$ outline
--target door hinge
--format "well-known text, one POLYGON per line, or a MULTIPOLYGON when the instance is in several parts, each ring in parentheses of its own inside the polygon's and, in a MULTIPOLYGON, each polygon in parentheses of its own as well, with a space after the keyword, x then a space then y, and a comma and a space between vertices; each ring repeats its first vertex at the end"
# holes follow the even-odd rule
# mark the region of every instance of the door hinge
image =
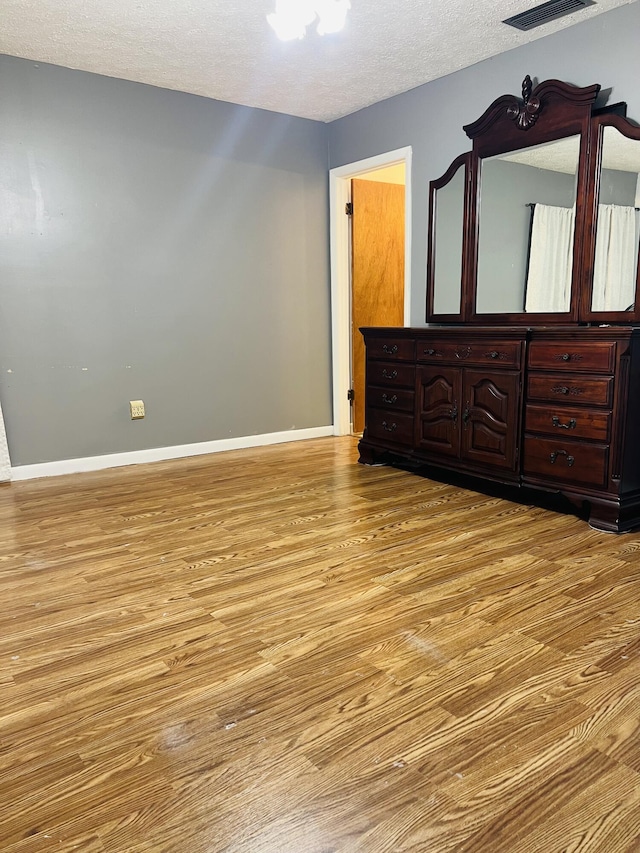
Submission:
POLYGON ((348 401, 353 402, 355 398, 355 396, 354 389, 349 389, 347 393, 347 397, 348 401))
POLYGON ((353 215, 353 203, 348 201, 345 205, 345 213, 348 217, 353 215))

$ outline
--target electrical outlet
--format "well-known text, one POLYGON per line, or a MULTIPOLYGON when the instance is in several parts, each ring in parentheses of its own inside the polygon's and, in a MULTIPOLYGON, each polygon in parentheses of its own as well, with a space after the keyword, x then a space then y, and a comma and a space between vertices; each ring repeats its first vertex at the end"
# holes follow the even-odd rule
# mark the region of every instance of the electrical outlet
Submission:
POLYGON ((131 419, 141 419, 145 417, 145 411, 144 402, 141 400, 130 401, 130 407, 131 419))

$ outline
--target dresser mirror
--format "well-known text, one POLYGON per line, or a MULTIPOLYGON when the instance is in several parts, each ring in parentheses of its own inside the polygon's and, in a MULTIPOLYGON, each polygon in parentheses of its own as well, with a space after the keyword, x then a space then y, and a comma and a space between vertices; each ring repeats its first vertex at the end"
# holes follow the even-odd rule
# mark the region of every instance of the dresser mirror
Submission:
POLYGON ((599 85, 580 88, 551 79, 535 87, 528 76, 522 86, 522 98, 506 95, 496 99, 478 120, 464 128, 474 145, 467 157, 458 157, 443 178, 431 183, 428 280, 427 285, 427 321, 504 325, 518 324, 629 323, 640 320, 640 305, 636 295, 639 283, 640 225, 640 129, 613 109, 594 109, 599 85), (463 186, 468 173, 468 194, 463 186))
POLYGON ((431 228, 429 235, 429 256, 430 260, 428 275, 431 283, 429 290, 433 301, 429 312, 442 318, 450 317, 454 318, 461 315, 462 285, 464 249, 465 217, 467 211, 468 155, 463 155, 455 160, 442 178, 431 183, 429 200, 431 228))
POLYGON ((595 121, 595 136, 599 143, 599 172, 597 176, 595 245, 590 306, 591 313, 598 315, 614 312, 623 314, 623 320, 636 313, 636 298, 639 270, 640 224, 640 129, 632 126, 624 118, 606 118, 595 121))
POLYGON ((480 160, 479 226, 476 301, 476 314, 522 313, 566 313, 570 311, 577 181, 580 149, 580 136, 574 135, 567 138, 480 160))

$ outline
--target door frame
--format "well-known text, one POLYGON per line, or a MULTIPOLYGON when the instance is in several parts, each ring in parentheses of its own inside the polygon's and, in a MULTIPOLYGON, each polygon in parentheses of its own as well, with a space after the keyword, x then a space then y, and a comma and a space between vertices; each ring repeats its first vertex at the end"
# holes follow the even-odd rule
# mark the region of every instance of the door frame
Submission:
POLYGON ((351 253, 349 219, 345 214, 345 206, 351 199, 351 179, 386 166, 405 163, 405 265, 404 288, 404 326, 410 325, 411 285, 411 168, 412 148, 409 146, 341 166, 330 170, 330 265, 331 287, 332 354, 333 423, 334 435, 348 435, 351 431, 351 407, 347 395, 351 380, 351 253))

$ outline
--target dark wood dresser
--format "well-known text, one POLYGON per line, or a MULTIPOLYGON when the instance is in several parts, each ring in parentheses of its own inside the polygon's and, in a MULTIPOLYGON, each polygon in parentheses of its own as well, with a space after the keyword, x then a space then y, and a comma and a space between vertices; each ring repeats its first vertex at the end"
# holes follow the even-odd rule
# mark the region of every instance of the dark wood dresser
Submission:
POLYGON ((600 529, 622 532, 640 525, 640 412, 640 330, 627 328, 527 329, 434 327, 426 328, 363 328, 366 347, 366 428, 359 446, 361 462, 368 464, 397 461, 452 471, 513 486, 560 493, 576 504, 590 505, 590 524, 600 529))
POLYGON ((588 513, 590 524, 602 530, 621 532, 640 527, 640 209, 640 127, 626 118, 626 104, 595 106, 600 90, 598 83, 582 88, 551 79, 534 86, 527 75, 522 83, 522 97, 507 94, 494 100, 479 119, 464 128, 474 147, 455 158, 443 176, 430 182, 426 317, 424 328, 363 328, 366 347, 366 426, 359 446, 361 463, 398 461, 470 478, 476 484, 490 481, 533 494, 559 494, 588 513))

